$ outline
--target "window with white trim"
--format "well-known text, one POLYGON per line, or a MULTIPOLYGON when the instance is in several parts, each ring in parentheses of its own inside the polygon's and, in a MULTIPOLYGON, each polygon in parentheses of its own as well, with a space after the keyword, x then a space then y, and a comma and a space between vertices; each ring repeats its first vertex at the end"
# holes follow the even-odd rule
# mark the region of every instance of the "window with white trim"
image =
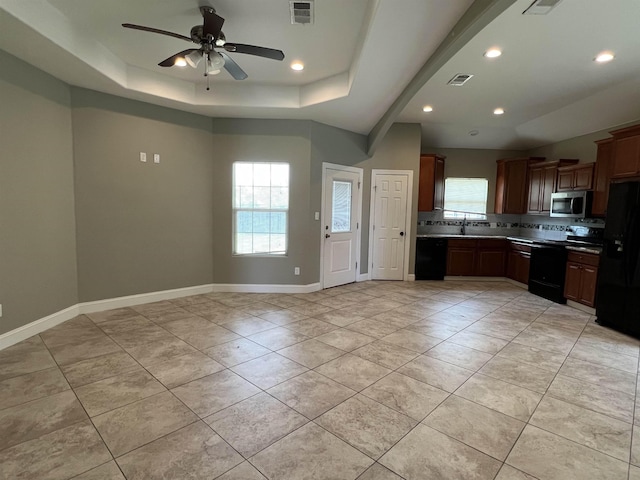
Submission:
POLYGON ((472 220, 486 220, 487 201, 488 191, 488 180, 483 178, 445 178, 444 219, 461 219, 466 218, 472 220))
POLYGON ((288 244, 289 175, 289 163, 234 162, 233 170, 233 255, 286 255, 288 244))

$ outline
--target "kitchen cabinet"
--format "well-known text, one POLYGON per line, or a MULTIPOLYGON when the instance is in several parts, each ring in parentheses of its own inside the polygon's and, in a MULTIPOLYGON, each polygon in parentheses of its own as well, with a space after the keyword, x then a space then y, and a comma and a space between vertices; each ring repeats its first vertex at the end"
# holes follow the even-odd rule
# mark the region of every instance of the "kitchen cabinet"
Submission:
POLYGON ((556 191, 556 184, 558 168, 562 166, 566 166, 578 163, 578 159, 565 159, 561 160, 536 163, 529 166, 529 175, 528 204, 527 213, 532 214, 549 214, 551 206, 551 194, 556 191))
POLYGON ((595 302, 599 260, 599 256, 594 254, 577 252, 570 251, 568 255, 566 270, 564 293, 565 298, 591 307, 595 307, 595 302))
POLYGON ((593 188, 594 192, 592 206, 592 215, 604 217, 606 214, 612 165, 613 142, 613 138, 609 138, 600 141, 596 141, 597 147, 597 153, 594 177, 593 188))
POLYGON ((562 167, 558 167, 557 192, 577 190, 593 190, 594 169, 595 163, 589 163, 587 164, 580 164, 572 166, 562 167))
POLYGON ((613 162, 611 174, 611 178, 620 178, 640 176, 640 125, 630 127, 610 132, 613 136, 613 162))
POLYGON ((444 162, 446 157, 434 154, 422 154, 420 158, 419 187, 418 211, 427 211, 440 210, 444 208, 444 162))
POLYGON ((544 157, 527 157, 525 158, 518 158, 497 160, 496 190, 495 203, 495 213, 500 214, 522 214, 527 212, 527 191, 529 167, 532 163, 544 161, 544 157))
POLYGON ((507 257, 507 241, 500 239, 478 239, 476 263, 476 274, 479 276, 500 277, 504 277, 506 273, 507 257))
POLYGON ((448 276, 475 276, 476 253, 477 243, 475 239, 449 239, 447 251, 447 266, 446 271, 448 276))
POLYGON ((507 270, 506 277, 524 284, 528 284, 530 267, 531 246, 525 244, 516 242, 509 242, 509 246, 507 264, 507 270))
POLYGON ((447 276, 482 276, 501 277, 505 276, 506 268, 506 249, 507 241, 503 239, 464 239, 457 238, 448 240, 447 259, 447 276))

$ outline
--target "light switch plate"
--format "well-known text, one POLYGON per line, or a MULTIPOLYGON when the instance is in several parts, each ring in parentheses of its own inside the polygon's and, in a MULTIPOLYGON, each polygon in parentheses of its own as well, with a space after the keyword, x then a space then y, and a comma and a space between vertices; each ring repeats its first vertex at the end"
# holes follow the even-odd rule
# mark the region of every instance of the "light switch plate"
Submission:
POLYGON ((153 159, 154 157, 154 163, 159 164, 160 162, 160 155, 158 154, 154 154, 153 159))
POLYGON ((147 162, 147 160, 146 153, 144 152, 140 152, 140 161, 143 162, 147 162))
POLYGON ((320 218, 320 212, 315 212, 314 216, 315 220, 319 220, 320 218))

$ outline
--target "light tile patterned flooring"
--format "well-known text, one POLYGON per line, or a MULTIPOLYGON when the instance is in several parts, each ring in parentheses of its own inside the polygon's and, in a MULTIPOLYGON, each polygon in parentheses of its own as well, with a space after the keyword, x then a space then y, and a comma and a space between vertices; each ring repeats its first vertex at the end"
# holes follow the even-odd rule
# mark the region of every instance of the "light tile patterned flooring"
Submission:
POLYGON ((362 480, 423 479, 640 479, 640 414, 636 410, 639 341, 594 324, 593 317, 565 306, 558 306, 506 283, 448 282, 362 282, 311 294, 207 294, 81 316, 0 352, 0 479, 247 479, 358 479, 362 480))

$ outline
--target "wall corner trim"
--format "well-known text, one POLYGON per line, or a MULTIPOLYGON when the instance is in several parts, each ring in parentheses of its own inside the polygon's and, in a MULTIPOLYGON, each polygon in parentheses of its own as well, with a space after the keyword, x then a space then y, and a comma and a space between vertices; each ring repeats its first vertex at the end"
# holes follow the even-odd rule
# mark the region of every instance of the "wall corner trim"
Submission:
POLYGON ((311 293, 322 289, 319 283, 304 285, 241 284, 211 284, 160 291, 81 303, 69 307, 0 335, 0 351, 82 314, 138 305, 164 300, 169 300, 182 297, 207 293, 220 292, 265 293, 311 293))

